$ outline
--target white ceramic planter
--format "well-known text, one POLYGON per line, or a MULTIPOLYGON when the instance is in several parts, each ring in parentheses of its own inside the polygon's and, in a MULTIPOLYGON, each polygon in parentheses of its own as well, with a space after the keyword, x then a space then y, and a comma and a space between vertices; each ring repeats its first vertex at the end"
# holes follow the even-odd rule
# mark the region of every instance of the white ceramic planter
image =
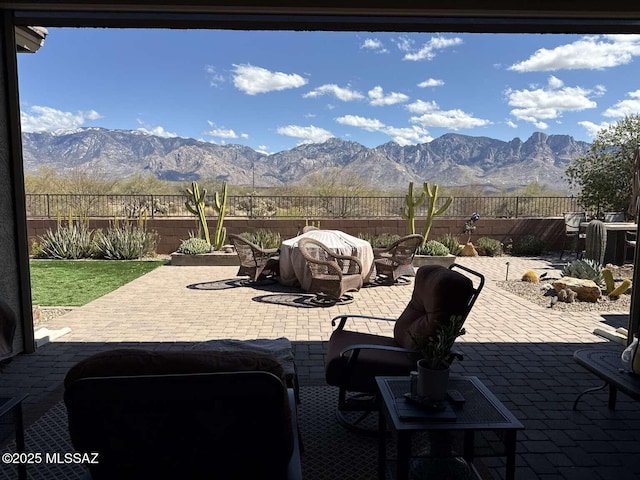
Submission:
POLYGON ((455 262, 456 256, 451 254, 444 256, 414 255, 413 266, 418 267, 425 265, 431 265, 435 264, 437 265, 441 265, 447 268, 455 262))
POLYGON ((423 360, 419 360, 417 364, 418 371, 417 392, 420 397, 424 397, 434 401, 441 401, 445 399, 447 394, 447 390, 450 372, 450 368, 434 370, 427 368, 422 365, 423 360))

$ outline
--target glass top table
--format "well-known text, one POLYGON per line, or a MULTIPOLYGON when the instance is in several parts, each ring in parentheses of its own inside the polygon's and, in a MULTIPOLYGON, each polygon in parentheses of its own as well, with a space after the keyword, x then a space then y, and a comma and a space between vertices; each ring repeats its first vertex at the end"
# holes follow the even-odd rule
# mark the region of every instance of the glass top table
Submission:
POLYGON ((489 431, 497 433, 496 438, 501 439, 503 444, 506 461, 506 480, 513 480, 515 476, 516 433, 524 427, 497 397, 475 376, 450 376, 449 389, 459 391, 466 401, 460 406, 450 405, 446 408, 452 412, 445 420, 426 411, 422 417, 419 413, 409 417, 404 415, 406 402, 403 395, 410 390, 409 377, 375 377, 380 394, 378 470, 379 479, 387 479, 387 460, 386 456, 387 426, 397 437, 397 453, 395 479, 408 479, 412 450, 412 434, 420 432, 461 432, 463 439, 462 456, 471 468, 476 449, 476 432, 489 431))

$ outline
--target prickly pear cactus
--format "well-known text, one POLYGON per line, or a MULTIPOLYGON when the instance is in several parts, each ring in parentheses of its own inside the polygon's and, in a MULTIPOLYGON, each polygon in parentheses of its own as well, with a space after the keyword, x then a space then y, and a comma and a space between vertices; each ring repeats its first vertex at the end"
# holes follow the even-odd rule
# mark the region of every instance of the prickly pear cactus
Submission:
POLYGON ((589 259, 577 259, 565 266, 562 272, 562 276, 565 276, 574 278, 592 280, 598 285, 602 285, 604 281, 602 270, 603 270, 602 266, 599 262, 589 259))

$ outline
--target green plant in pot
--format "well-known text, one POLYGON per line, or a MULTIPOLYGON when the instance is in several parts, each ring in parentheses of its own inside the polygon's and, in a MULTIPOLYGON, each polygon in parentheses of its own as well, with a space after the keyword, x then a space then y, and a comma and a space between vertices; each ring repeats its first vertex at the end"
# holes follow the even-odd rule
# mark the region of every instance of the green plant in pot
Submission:
POLYGON ((430 336, 410 334, 420 358, 417 363, 418 369, 418 395, 434 401, 440 401, 445 400, 451 364, 455 358, 462 359, 461 354, 451 351, 456 339, 466 333, 464 326, 464 317, 452 315, 448 322, 441 323, 437 326, 435 334, 430 336))

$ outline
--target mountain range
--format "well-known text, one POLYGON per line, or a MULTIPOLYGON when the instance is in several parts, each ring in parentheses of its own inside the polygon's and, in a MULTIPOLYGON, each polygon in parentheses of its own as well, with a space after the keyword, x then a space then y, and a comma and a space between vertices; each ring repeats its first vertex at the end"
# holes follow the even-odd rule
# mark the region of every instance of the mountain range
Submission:
POLYGON ((194 139, 177 137, 165 138, 139 132, 98 128, 83 128, 71 131, 32 133, 23 133, 23 150, 25 173, 36 172, 40 166, 50 166, 63 173, 78 168, 87 169, 106 178, 122 178, 141 173, 151 173, 161 179, 176 181, 189 181, 207 178, 219 178, 235 185, 270 187, 304 182, 310 174, 326 174, 339 170, 341 174, 354 175, 381 189, 404 190, 411 180, 418 183, 429 181, 444 186, 480 186, 486 191, 510 191, 535 181, 557 191, 569 191, 563 174, 571 159, 588 151, 590 144, 566 135, 548 135, 536 132, 524 142, 518 138, 506 142, 486 137, 446 134, 428 143, 404 146, 391 142, 370 149, 356 142, 332 138, 323 143, 307 144, 269 155, 238 144, 220 145, 194 139))

